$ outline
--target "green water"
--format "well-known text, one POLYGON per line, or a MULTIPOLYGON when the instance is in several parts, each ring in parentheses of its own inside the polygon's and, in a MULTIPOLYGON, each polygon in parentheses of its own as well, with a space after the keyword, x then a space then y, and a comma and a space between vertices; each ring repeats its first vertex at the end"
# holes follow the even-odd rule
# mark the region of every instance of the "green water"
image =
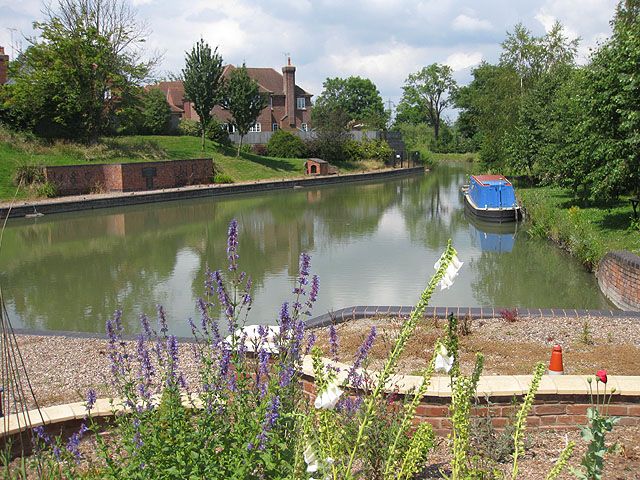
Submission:
POLYGON ((416 301, 449 237, 465 263, 452 288, 433 295, 432 306, 484 306, 586 308, 611 308, 597 286, 594 276, 584 271, 576 261, 546 242, 531 239, 521 226, 500 227, 472 224, 465 216, 459 190, 466 177, 463 166, 443 166, 428 174, 364 184, 345 184, 329 187, 300 189, 218 199, 202 199, 80 212, 10 221, 4 236, 0 279, 14 326, 33 329, 102 332, 107 318, 117 309, 123 309, 127 332, 137 332, 139 313, 155 314, 156 304, 165 305, 173 334, 189 335, 188 317, 197 318, 195 302, 202 293, 205 268, 226 268, 226 229, 231 218, 239 219, 241 266, 252 276, 256 290, 248 323, 275 323, 280 303, 287 299, 297 273, 297 260, 301 251, 312 255, 312 271, 320 276, 321 287, 315 315, 352 305, 411 305, 416 301))

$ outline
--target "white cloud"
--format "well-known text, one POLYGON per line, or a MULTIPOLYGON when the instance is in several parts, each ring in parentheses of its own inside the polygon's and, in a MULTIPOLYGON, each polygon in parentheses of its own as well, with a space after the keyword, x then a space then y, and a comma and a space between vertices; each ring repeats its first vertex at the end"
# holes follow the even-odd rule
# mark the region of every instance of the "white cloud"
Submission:
POLYGON ((491 22, 464 14, 460 14, 453 20, 452 25, 455 30, 462 31, 487 31, 493 28, 491 22))
POLYGON ((460 52, 455 52, 447 57, 445 64, 449 65, 453 71, 465 70, 464 69, 477 65, 481 62, 483 57, 481 52, 474 52, 470 53, 460 52))
POLYGON ((131 0, 133 5, 134 6, 147 5, 153 3, 154 0, 131 0))

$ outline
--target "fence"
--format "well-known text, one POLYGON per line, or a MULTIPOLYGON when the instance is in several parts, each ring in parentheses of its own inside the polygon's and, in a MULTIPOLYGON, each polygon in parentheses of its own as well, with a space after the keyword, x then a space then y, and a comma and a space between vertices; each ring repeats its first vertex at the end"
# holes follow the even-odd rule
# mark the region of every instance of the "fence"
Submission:
MULTIPOLYGON (((266 145, 274 132, 249 132, 243 139, 243 144, 254 145, 266 145)), ((378 131, 363 131, 353 130, 350 133, 352 139, 359 141, 366 137, 371 140, 382 138, 382 132, 378 131)), ((316 138, 316 132, 312 131, 303 131, 297 130, 292 132, 303 140, 310 140, 316 138)), ((240 143, 240 135, 237 133, 232 133, 228 136, 233 143, 240 143)))

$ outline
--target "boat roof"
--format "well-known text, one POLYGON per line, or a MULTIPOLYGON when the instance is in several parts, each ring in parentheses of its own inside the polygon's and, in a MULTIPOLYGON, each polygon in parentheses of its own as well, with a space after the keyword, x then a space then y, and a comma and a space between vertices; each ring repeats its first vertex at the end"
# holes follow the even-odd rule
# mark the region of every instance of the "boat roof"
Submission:
POLYGON ((504 185, 511 186, 511 184, 504 176, 500 175, 472 175, 472 178, 476 180, 476 182, 483 186, 498 185, 504 185))

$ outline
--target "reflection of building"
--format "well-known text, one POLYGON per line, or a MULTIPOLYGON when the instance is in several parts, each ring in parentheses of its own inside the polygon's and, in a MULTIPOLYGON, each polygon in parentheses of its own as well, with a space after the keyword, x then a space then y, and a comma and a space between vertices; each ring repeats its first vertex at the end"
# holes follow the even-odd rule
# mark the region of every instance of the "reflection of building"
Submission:
POLYGON ((316 190, 314 191, 311 190, 307 191, 307 203, 314 203, 318 202, 322 200, 322 191, 320 190, 316 190))

